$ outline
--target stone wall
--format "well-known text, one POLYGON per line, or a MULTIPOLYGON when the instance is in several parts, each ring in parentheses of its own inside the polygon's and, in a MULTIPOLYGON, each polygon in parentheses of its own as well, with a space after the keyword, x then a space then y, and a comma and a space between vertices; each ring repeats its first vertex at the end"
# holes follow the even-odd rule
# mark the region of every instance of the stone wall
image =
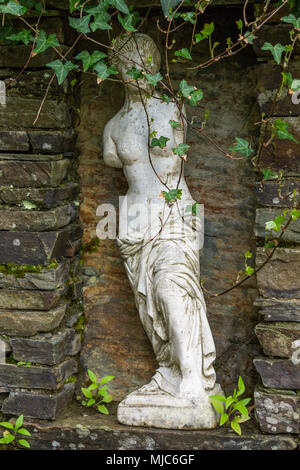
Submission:
MULTIPOLYGON (((0 363, 0 401, 3 413, 11 415, 23 414, 28 417, 48 419, 55 419, 72 399, 78 367, 77 357, 81 347, 81 337, 77 322, 82 314, 79 253, 82 229, 79 219, 79 186, 76 174, 75 133, 70 112, 71 102, 68 97, 69 83, 59 86, 54 82, 37 120, 40 104, 49 83, 50 72, 44 65, 55 57, 50 50, 34 58, 18 80, 14 80, 20 73, 31 51, 31 46, 17 46, 0 44, 0 74, 2 97, 0 108, 0 347, 6 349, 6 363, 0 363)), ((68 32, 64 18, 60 12, 51 11, 48 18, 43 20, 43 27, 57 31, 63 44, 68 43, 68 32)))

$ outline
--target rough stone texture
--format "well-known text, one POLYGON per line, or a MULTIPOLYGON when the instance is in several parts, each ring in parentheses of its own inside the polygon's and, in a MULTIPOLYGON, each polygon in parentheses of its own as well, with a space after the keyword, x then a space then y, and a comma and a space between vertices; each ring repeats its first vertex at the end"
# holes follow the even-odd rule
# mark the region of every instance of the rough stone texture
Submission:
POLYGON ((59 390, 63 385, 65 380, 73 374, 77 372, 78 368, 77 360, 73 359, 69 359, 53 368, 32 366, 28 367, 9 364, 0 364, 0 385, 6 386, 9 390, 13 388, 46 389, 44 390, 59 390))
MULTIPOLYGON (((18 69, 7 69, 5 74, 5 70, 1 73, 7 76, 3 76, 6 86, 7 96, 13 97, 14 96, 18 96, 31 98, 36 97, 43 98, 48 88, 50 80, 52 76, 52 70, 49 67, 45 70, 39 70, 35 71, 31 70, 25 70, 20 77, 18 69)), ((63 99, 64 95, 68 88, 68 80, 59 86, 57 80, 53 80, 48 91, 48 99, 53 97, 63 99)))
POLYGON ((27 417, 53 420, 57 418, 62 411, 70 404, 74 391, 74 383, 68 383, 58 393, 32 392, 19 390, 11 391, 8 398, 4 402, 2 408, 2 413, 17 415, 23 414, 27 417))
POLYGON ((15 97, 7 97, 7 102, 6 107, 0 106, 0 128, 12 128, 16 129, 25 128, 39 128, 62 129, 70 127, 71 123, 70 115, 67 104, 62 101, 56 101, 47 99, 44 106, 41 111, 37 122, 34 124, 41 103, 40 99, 34 99, 15 97), (20 110, 22 110, 22 119, 20 119, 20 110))
POLYGON ((284 392, 273 390, 269 390, 261 388, 257 388, 254 395, 256 413, 261 430, 269 434, 288 433, 294 433, 296 434, 300 432, 300 396, 292 392, 284 392))
MULTIPOLYGON (((274 239, 280 237, 281 231, 277 232, 273 230, 272 231, 270 236, 270 232, 265 229, 265 224, 266 222, 274 220, 277 216, 282 215, 282 210, 278 209, 268 208, 261 208, 256 210, 255 233, 257 237, 261 238, 265 238, 267 236, 274 239)), ((284 233, 282 240, 292 242, 300 242, 300 218, 296 221, 292 221, 292 222, 284 233)), ((287 211, 287 215, 286 222, 289 216, 289 211, 287 211)))
POLYGON ((79 184, 68 182, 57 187, 51 188, 30 188, 0 187, 0 201, 5 204, 16 205, 23 207, 29 202, 34 205, 35 208, 40 209, 50 209, 68 200, 74 200, 78 198, 79 192, 79 184))
POLYGON ((76 138, 76 132, 72 129, 64 131, 34 131, 29 131, 28 134, 30 143, 32 147, 32 152, 53 153, 63 153, 73 151, 75 146, 76 138))
MULTIPOLYGON (((257 97, 261 112, 268 114, 271 108, 272 102, 282 79, 280 67, 275 63, 267 63, 259 64, 257 68, 257 97)), ((296 116, 300 114, 300 103, 295 105, 292 101, 292 96, 285 88, 278 100, 273 115, 280 116, 296 116)), ((288 70, 293 76, 297 76, 297 72, 299 69, 299 62, 292 61, 288 70)), ((280 16, 284 16, 281 12, 280 16)))
POLYGON ((254 304, 256 307, 261 308, 260 314, 264 316, 264 321, 279 321, 277 322, 286 321, 300 321, 300 299, 271 299, 257 298, 254 304))
POLYGON ((300 325, 296 322, 275 322, 273 323, 269 322, 267 323, 259 323, 255 328, 255 332, 262 347, 266 355, 271 356, 290 358, 294 351, 293 342, 300 339, 300 325))
POLYGON ((70 163, 69 159, 63 159, 56 161, 32 161, 0 160, 0 185, 5 186, 34 187, 55 186, 60 184, 65 177, 70 163))
POLYGON ((256 189, 256 193, 258 201, 261 205, 267 206, 282 207, 292 207, 294 202, 294 195, 293 193, 296 189, 296 198, 300 191, 300 179, 285 179, 280 183, 273 181, 266 181, 262 184, 257 182, 256 189))
POLYGON ((17 277, 11 274, 6 274, 0 273, 0 288, 26 289, 33 290, 31 289, 44 290, 54 290, 60 287, 65 284, 68 279, 70 267, 69 261, 65 261, 61 263, 55 268, 44 269, 40 272, 25 272, 23 277, 17 277))
POLYGON ((18 151, 23 152, 29 151, 29 141, 27 133, 24 131, 0 131, 0 152, 18 151))
MULTIPOLYGON (((225 158, 203 139, 189 132, 187 142, 191 147, 185 169, 187 182, 193 197, 205 205, 205 241, 201 259, 201 277, 206 280, 205 287, 213 292, 220 292, 232 284, 243 265, 244 253, 249 249, 254 252, 255 248, 253 225, 255 210, 255 174, 249 162, 225 158)), ((85 265, 99 270, 98 283, 84 288, 85 309, 89 322, 86 328, 82 357, 83 369, 90 368, 102 376, 109 373, 117 376, 113 385, 117 400, 121 399, 131 390, 146 383, 154 372, 156 365, 150 346, 140 324, 131 290, 122 264, 117 246, 113 240, 102 240, 99 249, 94 253, 85 255, 85 265)), ((81 219, 85 228, 84 241, 88 241, 95 236, 95 230, 99 219, 95 214, 98 205, 103 202, 118 205, 118 196, 126 194, 126 182, 121 170, 105 167, 102 157, 102 135, 105 124, 122 106, 122 91, 120 85, 104 82, 101 95, 97 97, 97 86, 94 80, 87 80, 82 90, 80 107, 81 117, 77 146, 80 153, 79 173, 81 178, 83 201, 81 208, 81 219)), ((224 61, 210 69, 191 73, 190 80, 204 89, 205 99, 202 104, 211 111, 207 131, 226 150, 232 145, 235 135, 250 139, 255 146, 255 136, 249 122, 259 121, 251 62, 251 57, 241 57, 240 61, 232 60, 224 61)), ((216 366, 218 379, 226 391, 232 391, 240 374, 250 389, 257 380, 252 361, 259 350, 253 329, 258 317, 252 303, 257 295, 255 281, 251 280, 238 289, 220 298, 210 299, 207 303, 209 321, 216 344, 217 354, 216 366)), ((233 20, 232 16, 223 17, 219 15, 217 19, 224 42, 229 25, 233 20)), ((181 79, 186 78, 184 68, 180 65, 171 64, 175 88, 181 79)), ((143 32, 150 34, 162 50, 160 33, 155 31, 154 22, 146 25, 143 32)), ((197 115, 196 122, 201 122, 203 113, 199 108, 188 109, 190 116, 197 115)), ((178 30, 176 48, 185 47, 186 42, 178 30)))
POLYGON ((290 360, 275 359, 261 358, 254 358, 254 364, 257 370, 261 377, 264 386, 273 388, 282 389, 300 390, 300 364, 295 364, 290 360))
MULTIPOLYGON (((285 176, 292 176, 300 174, 300 148, 299 144, 287 139, 283 139, 275 138, 269 146, 263 148, 260 160, 260 167, 273 169, 274 171, 283 170, 285 176)), ((282 119, 289 124, 289 131, 296 139, 300 132, 300 117, 287 117, 282 119)), ((265 134, 265 141, 269 140, 271 133, 271 129, 265 134)), ((271 118, 270 123, 271 125, 277 118, 271 118)))
POLYGON ((14 336, 19 335, 28 336, 32 336, 40 332, 48 332, 59 326, 65 314, 67 305, 66 303, 62 303, 58 306, 48 311, 33 311, 11 310, 0 310, 0 333, 14 336))
POLYGON ((13 353, 14 359, 18 361, 35 362, 47 365, 55 365, 62 361, 68 356, 76 355, 79 351, 81 346, 80 335, 76 333, 74 329, 66 328, 48 337, 48 334, 40 335, 30 338, 11 338, 10 343, 13 353))
POLYGON ((25 310, 49 310, 55 307, 58 303, 63 293, 64 293, 67 288, 63 287, 55 290, 49 290, 45 291, 39 290, 28 290, 0 289, 0 309, 25 310))
MULTIPOLYGON (((0 45, 0 68, 13 68, 22 69, 31 53, 32 46, 18 45, 19 46, 11 45, 0 45)), ((30 62, 30 68, 39 68, 44 67, 48 63, 52 61, 57 59, 57 54, 51 47, 44 52, 33 57, 30 62)), ((62 55, 66 53, 68 49, 66 46, 62 46, 61 51, 62 55)))
MULTIPOLYGON (((300 275, 300 249, 277 248, 272 258, 257 274, 257 281, 260 294, 264 297, 289 298, 300 298, 300 287, 299 283, 300 275)), ((256 255, 256 267, 258 267, 266 261, 267 256, 263 248, 257 248, 256 255)))
POLYGON ((68 246, 75 240, 79 239, 82 230, 80 225, 74 225, 70 225, 64 228, 54 232, 10 232, 4 231, 0 232, 0 264, 14 263, 16 264, 45 265, 49 264, 52 259, 58 260, 63 257, 68 246))
POLYGON ((74 404, 68 411, 63 413, 55 423, 43 423, 30 420, 25 420, 24 426, 33 434, 30 439, 31 449, 46 450, 58 449, 63 450, 105 450, 118 451, 127 450, 131 451, 142 450, 215 450, 290 450, 296 449, 297 443, 291 436, 281 435, 262 435, 254 425, 244 424, 242 437, 227 429, 221 428, 209 431, 185 431, 144 428, 137 428, 121 425, 117 422, 115 410, 110 408, 111 412, 109 416, 100 416, 89 410, 85 410, 84 417, 80 407, 74 404))

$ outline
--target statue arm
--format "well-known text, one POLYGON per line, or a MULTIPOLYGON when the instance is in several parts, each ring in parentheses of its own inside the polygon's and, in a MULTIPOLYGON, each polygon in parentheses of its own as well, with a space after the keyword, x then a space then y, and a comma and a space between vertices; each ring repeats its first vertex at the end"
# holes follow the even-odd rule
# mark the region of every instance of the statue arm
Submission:
POLYGON ((117 154, 117 149, 115 144, 111 136, 112 121, 109 121, 104 130, 104 153, 103 151, 104 160, 105 164, 111 167, 117 168, 121 168, 123 167, 122 163, 117 154))

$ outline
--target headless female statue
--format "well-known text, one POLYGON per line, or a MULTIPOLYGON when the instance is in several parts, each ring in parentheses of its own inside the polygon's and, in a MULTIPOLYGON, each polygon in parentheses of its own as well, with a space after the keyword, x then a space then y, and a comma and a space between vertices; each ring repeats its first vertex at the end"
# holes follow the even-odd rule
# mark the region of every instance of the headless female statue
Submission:
POLYGON ((132 36, 119 36, 113 44, 115 52, 110 59, 117 67, 125 86, 125 101, 121 110, 107 123, 104 133, 104 160, 107 165, 123 169, 129 188, 120 210, 120 230, 118 242, 130 283, 135 295, 135 300, 141 321, 153 348, 159 366, 149 384, 130 394, 118 407, 118 418, 121 423, 179 429, 192 429, 211 428, 217 425, 218 417, 209 400, 209 396, 222 392, 220 386, 216 384, 213 363, 215 359, 215 346, 206 316, 206 308, 199 282, 200 275, 199 254, 202 227, 197 231, 194 226, 192 212, 189 222, 183 222, 186 207, 191 207, 194 203, 182 173, 182 159, 173 153, 172 149, 185 141, 185 123, 177 104, 164 102, 145 78, 134 80, 126 73, 134 67, 156 75, 160 67, 160 54, 154 41, 143 33, 132 36), (161 193, 178 187, 182 190, 182 197, 172 206, 168 205, 164 198, 160 198, 161 193), (163 136, 169 139, 163 149, 158 146, 149 147, 149 135, 163 136), (138 207, 139 224, 132 224, 132 218, 138 207), (170 124, 170 120, 181 123, 182 129, 174 129, 170 124))

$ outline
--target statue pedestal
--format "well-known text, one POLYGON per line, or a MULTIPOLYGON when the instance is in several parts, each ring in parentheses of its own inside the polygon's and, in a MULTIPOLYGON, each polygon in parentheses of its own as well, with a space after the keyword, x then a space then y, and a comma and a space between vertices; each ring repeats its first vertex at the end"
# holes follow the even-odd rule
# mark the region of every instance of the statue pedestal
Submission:
POLYGON ((118 421, 122 424, 134 426, 141 426, 171 429, 193 430, 206 429, 213 429, 218 425, 220 416, 213 408, 208 397, 217 394, 223 394, 220 386, 217 383, 213 390, 207 392, 207 398, 202 402, 195 404, 188 400, 183 398, 176 398, 167 393, 161 391, 154 393, 144 393, 138 390, 130 394, 119 404, 117 413, 118 421))

